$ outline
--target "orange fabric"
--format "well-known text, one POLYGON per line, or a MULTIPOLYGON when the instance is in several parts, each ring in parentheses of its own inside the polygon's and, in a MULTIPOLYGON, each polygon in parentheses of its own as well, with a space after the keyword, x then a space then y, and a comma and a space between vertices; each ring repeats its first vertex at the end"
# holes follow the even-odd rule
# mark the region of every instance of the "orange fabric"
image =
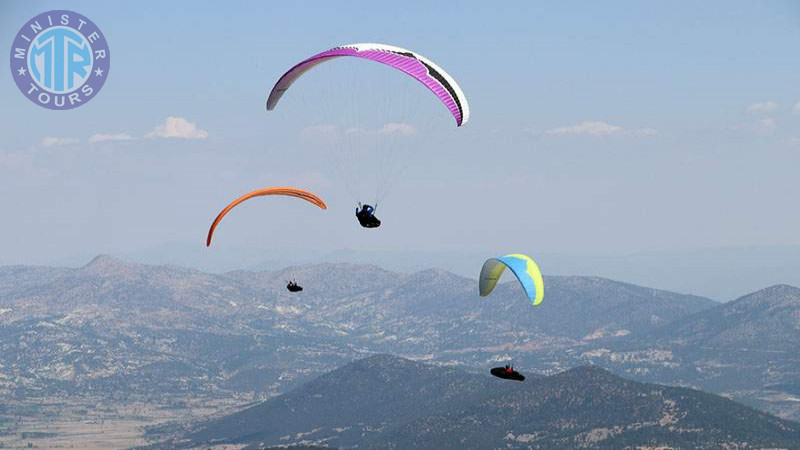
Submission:
POLYGON ((271 195, 282 195, 300 198, 314 204, 325 211, 328 207, 321 198, 310 192, 305 190, 287 187, 271 187, 252 191, 236 199, 221 211, 212 224, 209 230, 207 238, 207 246, 210 246, 213 234, 215 229, 222 219, 228 212, 239 204, 251 198, 255 197, 271 195))

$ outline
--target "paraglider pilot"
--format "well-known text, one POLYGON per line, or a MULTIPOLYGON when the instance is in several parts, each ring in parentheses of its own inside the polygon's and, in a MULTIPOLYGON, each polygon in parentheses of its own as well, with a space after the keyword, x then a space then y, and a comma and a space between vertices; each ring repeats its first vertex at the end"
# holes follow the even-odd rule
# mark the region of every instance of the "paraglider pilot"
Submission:
POLYGON ((380 226, 381 222, 374 214, 377 205, 374 207, 370 205, 366 204, 362 205, 360 202, 357 207, 355 214, 361 226, 367 228, 375 228, 380 226))
POLYGON ((524 381, 525 376, 516 371, 513 366, 507 364, 503 367, 497 367, 493 368, 490 372, 492 375, 502 379, 518 381, 524 381))
POLYGON ((286 287, 288 291, 293 292, 299 292, 303 290, 303 288, 297 284, 294 280, 290 281, 289 281, 286 287))

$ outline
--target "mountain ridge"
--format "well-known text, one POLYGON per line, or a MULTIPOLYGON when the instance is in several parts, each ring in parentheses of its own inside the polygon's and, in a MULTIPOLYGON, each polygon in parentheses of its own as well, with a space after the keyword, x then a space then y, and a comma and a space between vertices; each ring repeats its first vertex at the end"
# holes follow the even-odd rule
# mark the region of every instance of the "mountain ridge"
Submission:
MULTIPOLYGON (((266 272, 240 271, 215 275, 168 265, 147 266, 102 256, 84 268, 0 268, 0 333, 26 338, 0 341, 0 379, 15 380, 0 386, 0 392, 22 396, 54 389, 60 395, 81 391, 82 386, 112 384, 118 391, 159 401, 167 394, 179 396, 221 396, 234 394, 250 400, 277 395, 310 378, 359 357, 377 353, 390 353, 483 372, 486 367, 511 362, 529 374, 553 374, 579 365, 596 364, 638 380, 696 387, 725 394, 786 417, 800 417, 800 411, 791 398, 800 365, 785 349, 772 358, 731 350, 718 354, 675 341, 676 325, 698 313, 715 319, 722 305, 705 298, 643 287, 598 277, 546 277, 545 302, 533 308, 510 274, 486 299, 478 296, 477 281, 434 268, 407 275, 360 264, 325 264, 266 272), (286 292, 285 280, 294 275, 305 290, 297 295, 286 292), (71 326, 34 328, 37 318, 71 326), (740 361, 749 367, 735 371, 740 361), (110 352, 99 347, 111 342, 110 352)), ((765 340, 768 351, 776 350, 799 334, 789 321, 766 321, 762 328, 791 335, 781 341, 765 340)), ((779 287, 769 291, 778 296, 792 289, 779 287)))
POLYGON ((683 446, 690 443, 696 447, 800 444, 800 424, 779 419, 717 396, 690 389, 640 383, 622 378, 596 366, 582 366, 550 376, 516 383, 495 379, 487 374, 475 375, 455 369, 445 369, 389 355, 377 355, 346 364, 283 395, 225 417, 207 422, 175 443, 177 447, 207 442, 255 446, 272 445, 332 445, 345 448, 389 449, 410 448, 464 449, 509 448, 618 448, 625 446, 683 446), (420 384, 445 386, 444 390, 459 394, 437 396, 433 402, 431 390, 416 392, 420 384))

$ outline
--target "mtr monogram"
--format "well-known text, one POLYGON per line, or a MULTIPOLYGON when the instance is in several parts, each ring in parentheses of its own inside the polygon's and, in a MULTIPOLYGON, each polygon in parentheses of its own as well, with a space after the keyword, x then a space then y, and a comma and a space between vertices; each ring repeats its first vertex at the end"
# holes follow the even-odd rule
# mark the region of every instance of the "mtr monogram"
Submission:
POLYGON ((11 72, 20 91, 33 102, 45 108, 57 110, 70 109, 84 104, 99 92, 107 77, 110 66, 110 54, 106 40, 97 26, 86 17, 71 11, 48 11, 35 17, 22 27, 16 36, 11 51, 11 72))

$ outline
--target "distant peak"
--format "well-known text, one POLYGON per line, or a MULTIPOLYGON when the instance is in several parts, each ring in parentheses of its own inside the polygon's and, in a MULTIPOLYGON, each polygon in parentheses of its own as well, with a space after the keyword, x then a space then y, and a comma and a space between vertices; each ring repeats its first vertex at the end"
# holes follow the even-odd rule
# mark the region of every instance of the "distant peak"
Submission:
POLYGON ((88 263, 87 263, 85 267, 93 266, 96 265, 107 264, 111 262, 118 262, 119 260, 108 254, 100 254, 95 257, 88 263))
POLYGON ((353 361, 342 368, 346 368, 360 370, 368 370, 377 373, 391 373, 398 370, 402 371, 411 370, 427 370, 436 366, 417 361, 394 355, 388 354, 377 354, 353 361))
POLYGON ((366 264, 347 262, 320 262, 318 263, 314 263, 295 265, 276 270, 277 273, 289 272, 293 272, 305 270, 315 272, 330 272, 334 271, 357 272, 391 273, 391 272, 372 264, 366 264))
POLYGON ((451 273, 445 270, 436 268, 429 268, 427 269, 421 270, 416 272, 415 274, 422 275, 439 276, 448 275, 452 275, 451 273))
POLYGON ((424 270, 418 271, 410 275, 410 281, 435 280, 441 280, 445 279, 450 280, 467 280, 460 276, 450 272, 446 270, 434 268, 430 268, 424 270))
POLYGON ((128 270, 136 265, 134 264, 126 262, 107 254, 101 254, 92 259, 89 263, 84 266, 82 270, 95 274, 109 274, 107 273, 123 270, 128 270))
POLYGON ((761 290, 761 292, 786 293, 800 293, 800 288, 793 286, 785 284, 777 284, 768 287, 761 290))
POLYGON ((800 288, 784 284, 777 284, 765 288, 742 297, 732 303, 768 301, 787 301, 796 300, 800 301, 800 288))

